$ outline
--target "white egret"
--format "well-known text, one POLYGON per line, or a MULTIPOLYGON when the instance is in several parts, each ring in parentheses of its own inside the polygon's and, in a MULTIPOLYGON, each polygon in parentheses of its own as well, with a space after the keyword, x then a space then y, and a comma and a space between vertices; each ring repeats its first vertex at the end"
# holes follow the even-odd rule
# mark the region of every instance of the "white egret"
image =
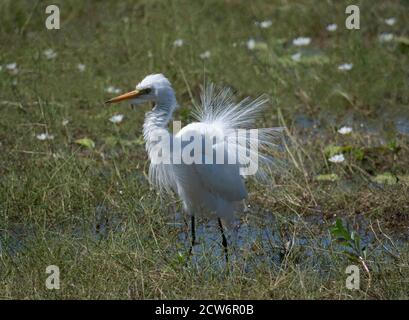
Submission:
POLYGON ((244 160, 251 159, 246 163, 247 167, 255 164, 258 169, 255 173, 258 177, 266 176, 267 170, 275 163, 274 159, 265 153, 265 149, 276 146, 274 142, 281 130, 280 128, 268 128, 257 129, 256 135, 249 135, 248 129, 253 129, 256 118, 266 105, 267 100, 264 96, 253 100, 247 98, 235 104, 231 90, 223 89, 217 92, 212 84, 202 94, 201 106, 195 108, 194 114, 198 121, 184 127, 174 135, 168 132, 167 127, 178 104, 170 82, 161 73, 146 76, 137 86, 135 90, 118 96, 107 101, 108 104, 128 100, 133 106, 146 102, 153 102, 153 109, 146 114, 143 130, 148 155, 151 161, 149 172, 150 181, 161 190, 175 193, 182 199, 184 211, 191 216, 192 241, 189 254, 195 244, 195 215, 206 214, 217 218, 222 236, 222 242, 227 260, 227 242, 223 229, 222 221, 229 224, 233 221, 234 214, 247 196, 242 165, 244 160), (194 146, 201 148, 192 148, 192 138, 200 142, 194 146), (216 155, 219 151, 222 155, 219 159, 216 155), (205 147, 210 140, 210 149, 205 147), (230 161, 233 152, 236 156, 230 161), (157 160, 160 153, 162 161, 157 160), (175 157, 176 153, 182 157, 175 157), (167 133, 169 139, 165 139, 167 133), (190 161, 193 155, 194 161, 190 161))

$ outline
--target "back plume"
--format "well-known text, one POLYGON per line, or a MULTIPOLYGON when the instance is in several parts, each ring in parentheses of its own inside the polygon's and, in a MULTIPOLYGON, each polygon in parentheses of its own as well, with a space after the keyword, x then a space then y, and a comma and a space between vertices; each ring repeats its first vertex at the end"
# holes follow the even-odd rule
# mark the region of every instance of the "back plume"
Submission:
POLYGON ((218 89, 214 84, 209 84, 203 91, 201 95, 201 104, 195 107, 193 113, 194 118, 200 122, 216 126, 222 129, 224 135, 229 142, 233 141, 237 141, 236 150, 238 150, 238 159, 246 156, 246 152, 251 154, 257 152, 253 155, 258 162, 258 169, 255 176, 261 180, 265 180, 271 172, 283 171, 284 163, 272 155, 272 151, 277 151, 283 135, 283 127, 261 128, 256 128, 256 122, 267 109, 269 100, 266 95, 262 95, 254 100, 249 97, 237 102, 231 89, 227 88, 218 89), (257 137, 253 137, 249 138, 245 130, 237 130, 240 129, 257 129, 257 137), (250 142, 258 145, 257 150, 248 149, 250 142))

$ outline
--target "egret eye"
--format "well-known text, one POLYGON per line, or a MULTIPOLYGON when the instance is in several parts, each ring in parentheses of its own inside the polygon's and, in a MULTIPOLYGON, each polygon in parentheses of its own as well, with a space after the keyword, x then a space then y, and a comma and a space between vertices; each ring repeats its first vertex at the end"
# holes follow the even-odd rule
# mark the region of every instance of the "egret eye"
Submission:
POLYGON ((139 93, 144 94, 148 94, 153 90, 150 88, 145 88, 139 91, 141 92, 139 93))

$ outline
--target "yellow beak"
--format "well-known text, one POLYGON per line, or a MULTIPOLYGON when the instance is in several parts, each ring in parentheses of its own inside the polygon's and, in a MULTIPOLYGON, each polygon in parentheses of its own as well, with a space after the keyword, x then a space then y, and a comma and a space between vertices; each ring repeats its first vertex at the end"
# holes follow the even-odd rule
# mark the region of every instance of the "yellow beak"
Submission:
POLYGON ((111 99, 105 102, 105 103, 109 104, 110 103, 115 103, 126 100, 132 99, 137 97, 143 93, 144 92, 142 92, 138 90, 134 90, 134 91, 129 92, 118 96, 111 99))

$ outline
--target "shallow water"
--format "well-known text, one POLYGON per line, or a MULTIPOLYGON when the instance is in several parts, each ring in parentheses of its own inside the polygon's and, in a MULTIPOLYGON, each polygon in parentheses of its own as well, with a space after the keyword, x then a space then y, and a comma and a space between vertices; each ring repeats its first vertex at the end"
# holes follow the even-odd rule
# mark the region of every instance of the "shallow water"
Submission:
POLYGON ((395 119, 395 126, 397 131, 401 134, 405 135, 409 135, 409 118, 400 117, 400 118, 395 119))
POLYGON ((13 255, 24 250, 25 248, 26 240, 34 238, 36 236, 34 228, 21 224, 14 224, 11 228, 5 229, 0 229, 0 255, 4 253, 11 255, 13 255))
POLYGON ((315 118, 306 114, 298 113, 293 118, 293 125, 296 131, 300 131, 312 133, 319 133, 328 134, 328 129, 335 127, 335 128, 339 128, 343 126, 347 126, 352 127, 354 131, 360 132, 366 134, 373 135, 377 135, 392 131, 399 134, 405 135, 409 135, 409 108, 405 107, 397 107, 392 110, 380 110, 379 114, 374 116, 366 117, 355 116, 350 114, 336 116, 333 114, 323 112, 315 118))
MULTIPOLYGON (((249 223, 241 221, 236 222, 237 227, 226 232, 230 247, 230 260, 243 259, 252 251, 259 260, 267 260, 275 262, 281 261, 286 246, 303 248, 303 254, 308 257, 314 255, 314 246, 326 251, 332 244, 328 230, 329 226, 327 222, 323 221, 319 212, 315 215, 301 218, 297 217, 290 219, 286 223, 299 224, 308 235, 309 226, 314 229, 314 237, 293 237, 281 235, 279 227, 282 223, 277 222, 273 215, 265 214, 261 222, 260 217, 249 223), (321 228, 320 233, 316 232, 317 227, 321 228)), ((409 136, 409 111, 404 108, 397 108, 392 111, 380 111, 378 118, 355 118, 348 114, 338 118, 332 115, 323 114, 324 118, 314 119, 310 116, 301 113, 294 115, 293 128, 297 131, 303 131, 302 139, 307 139, 312 135, 320 135, 327 136, 330 128, 347 125, 352 127, 354 132, 377 136, 381 136, 386 131, 393 130, 402 135, 409 136)), ((121 232, 123 228, 123 221, 112 209, 103 205, 98 205, 95 209, 94 221, 86 226, 80 224, 72 231, 74 236, 81 237, 85 234, 90 234, 96 240, 106 237, 109 232, 121 232)), ((200 256, 209 252, 216 256, 223 256, 224 254, 221 244, 221 238, 216 221, 203 220, 197 221, 196 232, 197 243, 194 247, 193 261, 198 260, 200 256)), ((36 237, 36 230, 32 227, 19 224, 14 224, 4 229, 0 229, 0 254, 5 253, 13 254, 24 250, 27 239, 32 239, 36 237)), ((368 221, 363 217, 357 216, 350 223, 358 230, 363 246, 371 246, 375 240, 374 234, 368 230, 368 221)), ((185 220, 181 214, 177 213, 174 219, 167 223, 180 230, 178 240, 187 250, 190 246, 190 233, 185 231, 185 220)), ((352 181, 346 181, 340 180, 338 184, 340 188, 348 192, 353 191, 356 186, 352 181)), ((370 187, 379 188, 377 184, 371 184, 370 187)))
MULTIPOLYGON (((295 251, 301 265, 313 265, 318 268, 321 264, 330 264, 331 257, 330 252, 335 251, 341 252, 345 250, 351 252, 349 248, 339 245, 331 236, 329 230, 330 224, 317 215, 304 218, 298 217, 279 222, 273 215, 266 214, 261 224, 247 223, 237 220, 235 229, 225 230, 228 241, 228 257, 230 261, 240 262, 246 266, 246 270, 249 271, 261 263, 276 267, 280 267, 286 255, 295 251), (295 234, 290 231, 283 232, 280 228, 290 225, 299 231, 295 234)), ((192 262, 199 266, 204 256, 214 262, 216 267, 225 268, 224 250, 222 244, 220 232, 216 221, 203 219, 196 223, 196 244, 193 249, 192 262)), ((387 242, 381 244, 377 242, 374 233, 370 231, 368 222, 364 217, 358 216, 353 220, 347 221, 352 230, 359 233, 361 246, 366 249, 372 260, 384 255, 385 251, 393 252, 394 248, 387 242)), ((191 243, 190 229, 179 232, 179 241, 188 253, 191 243)), ((173 226, 180 229, 181 221, 179 225, 177 223, 173 226)), ((403 244, 398 239, 395 244, 403 244)))
MULTIPOLYGON (((332 254, 335 250, 340 253, 347 248, 341 246, 331 238, 329 231, 332 222, 324 221, 320 214, 304 217, 296 216, 285 218, 279 218, 268 212, 253 214, 249 211, 241 220, 237 220, 234 228, 225 231, 228 241, 228 252, 229 264, 236 262, 243 267, 245 272, 251 272, 260 265, 268 266, 272 268, 280 268, 287 258, 295 259, 301 268, 309 268, 313 266, 319 272, 325 274, 331 265, 332 254)), ((191 257, 187 256, 191 244, 190 227, 186 228, 186 217, 177 212, 173 218, 169 217, 168 227, 173 228, 178 235, 177 240, 172 247, 174 258, 181 254, 197 268, 208 265, 209 260, 215 270, 226 271, 226 264, 224 250, 221 241, 221 236, 217 221, 202 218, 196 219, 196 243, 191 257)), ((106 237, 112 232, 123 232, 124 222, 107 207, 101 205, 96 207, 94 223, 85 228, 82 226, 72 229, 72 234, 75 238, 92 237, 96 242, 106 237)), ((32 228, 19 224, 15 224, 6 229, 0 230, 0 254, 16 255, 30 249, 36 242, 37 232, 32 228)), ((367 248, 371 259, 380 259, 391 258, 388 254, 396 251, 394 247, 388 242, 379 243, 370 228, 366 218, 358 214, 354 219, 345 220, 354 231, 358 232, 361 239, 361 245, 367 248)), ((393 238, 395 245, 399 246, 404 243, 397 238, 393 238)))

